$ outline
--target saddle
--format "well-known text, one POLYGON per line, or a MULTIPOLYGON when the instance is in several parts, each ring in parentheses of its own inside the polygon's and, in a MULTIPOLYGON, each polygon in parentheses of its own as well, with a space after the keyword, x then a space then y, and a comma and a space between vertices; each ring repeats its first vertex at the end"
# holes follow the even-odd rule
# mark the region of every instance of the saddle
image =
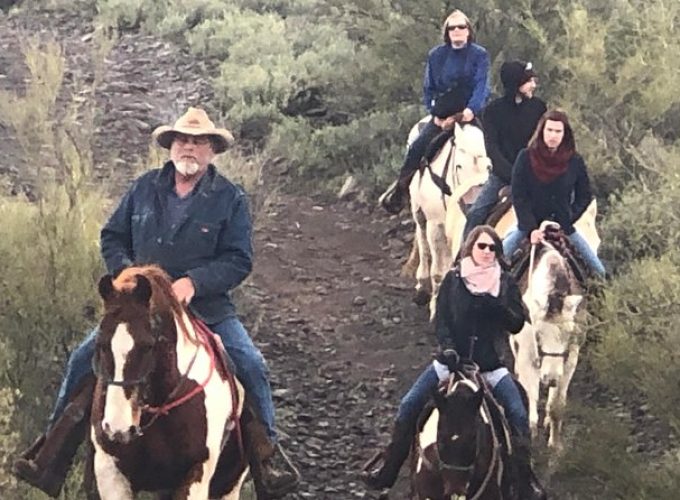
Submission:
MULTIPOLYGON (((511 191, 511 185, 506 185, 499 190, 496 203, 490 210, 486 218, 483 223, 495 227, 496 225, 512 206, 511 191)), ((470 209, 473 205, 477 195, 480 185, 472 198, 472 202, 468 203, 464 202, 464 196, 459 200, 460 208, 463 214, 467 216, 470 209)))
MULTIPOLYGON (((567 261, 571 270, 578 281, 584 288, 587 288, 587 282, 593 276, 590 268, 564 232, 556 223, 544 223, 544 241, 556 249, 567 261)), ((528 269, 530 263, 531 245, 529 241, 525 240, 520 247, 511 258, 510 267, 513 276, 518 282, 528 269)))
POLYGON ((489 213, 485 222, 485 224, 495 227, 501 219, 508 211, 512 207, 511 186, 507 185, 499 190, 498 199, 496 203, 489 213))

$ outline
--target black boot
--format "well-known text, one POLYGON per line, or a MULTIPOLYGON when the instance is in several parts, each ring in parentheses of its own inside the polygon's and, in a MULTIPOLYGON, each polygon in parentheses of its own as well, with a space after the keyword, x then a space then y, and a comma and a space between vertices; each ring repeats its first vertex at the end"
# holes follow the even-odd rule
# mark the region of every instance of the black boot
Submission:
POLYGON ((244 434, 250 454, 250 461, 251 471, 258 495, 270 499, 279 498, 295 490, 300 482, 300 474, 282 450, 279 444, 272 443, 267 435, 266 430, 253 411, 246 406, 243 411, 249 411, 250 415, 242 417, 244 434))
POLYGON ((13 465, 13 473, 20 479, 43 491, 48 495, 56 498, 60 492, 80 443, 84 440, 88 425, 93 395, 94 377, 88 377, 80 386, 60 417, 46 434, 42 435, 30 448, 23 452, 13 465))
POLYGON ((530 440, 528 437, 512 436, 513 454, 518 477, 519 496, 520 500, 547 500, 547 495, 545 491, 532 470, 531 461, 531 449, 530 440))
POLYGON ((408 175, 400 177, 394 186, 392 190, 389 190, 381 197, 380 202, 381 206, 389 213, 395 215, 402 211, 409 197, 409 186, 413 176, 413 172, 408 175))
POLYGON ((368 487, 375 490, 380 490, 392 487, 396 481, 401 467, 408 456, 413 441, 415 430, 412 424, 397 421, 394 426, 390 442, 384 451, 380 453, 367 462, 362 472, 362 478, 368 487), (382 458, 382 465, 379 464, 382 458))

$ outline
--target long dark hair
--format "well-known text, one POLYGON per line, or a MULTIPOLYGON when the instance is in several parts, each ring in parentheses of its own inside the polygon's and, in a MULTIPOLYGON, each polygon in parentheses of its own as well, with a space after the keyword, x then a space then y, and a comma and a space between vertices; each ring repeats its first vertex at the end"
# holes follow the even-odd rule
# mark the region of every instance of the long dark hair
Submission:
POLYGON ((497 260, 503 269, 509 269, 503 254, 502 242, 501 239, 493 227, 489 225, 481 225, 473 228, 468 235, 463 244, 460 255, 461 259, 471 256, 474 245, 481 234, 486 234, 491 237, 495 248, 494 252, 497 260))
POLYGON ((564 127, 564 136, 557 150, 558 154, 571 157, 570 156, 576 153, 575 138, 566 112, 558 109, 546 111, 539 121, 532 137, 529 142, 528 147, 529 150, 547 150, 547 146, 544 141, 543 133, 547 120, 563 122, 564 127))
POLYGON ((475 42, 475 32, 471 22, 467 15, 460 10, 456 9, 451 12, 447 17, 443 25, 442 32, 443 30, 443 40, 446 45, 452 43, 448 34, 448 24, 451 17, 458 15, 462 16, 465 20, 467 26, 468 32, 468 44, 475 42))

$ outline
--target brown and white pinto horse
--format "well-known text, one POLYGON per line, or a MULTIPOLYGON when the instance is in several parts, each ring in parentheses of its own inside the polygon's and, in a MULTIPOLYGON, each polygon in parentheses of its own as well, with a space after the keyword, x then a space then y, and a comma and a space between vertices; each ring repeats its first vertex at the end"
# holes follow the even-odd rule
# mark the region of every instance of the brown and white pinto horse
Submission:
POLYGON ((202 323, 193 322, 174 296, 170 279, 159 267, 147 266, 127 268, 114 280, 108 275, 100 280, 99 291, 104 301, 104 314, 96 341, 94 364, 97 377, 91 421, 91 437, 94 447, 94 473, 101 500, 131 499, 139 491, 153 491, 176 499, 205 500, 209 498, 237 499, 249 465, 240 432, 239 418, 243 409, 244 391, 238 381, 217 361, 211 332, 202 330, 202 323))
POLYGON ((415 498, 423 500, 445 500, 457 498, 480 500, 516 499, 518 490, 517 476, 511 462, 509 429, 502 412, 493 399, 486 395, 483 380, 476 373, 471 377, 460 372, 451 373, 445 392, 437 392, 434 397, 435 407, 425 421, 416 437, 412 473, 412 487, 415 498))

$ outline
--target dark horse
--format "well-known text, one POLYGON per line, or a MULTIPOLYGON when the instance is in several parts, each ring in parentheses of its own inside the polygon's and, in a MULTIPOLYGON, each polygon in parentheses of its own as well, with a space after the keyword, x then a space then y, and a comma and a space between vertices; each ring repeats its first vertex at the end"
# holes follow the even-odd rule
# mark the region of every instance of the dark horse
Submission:
POLYGON ((485 388, 483 379, 473 369, 470 377, 468 370, 453 373, 443 392, 437 392, 434 397, 435 407, 424 420, 414 444, 412 475, 412 488, 417 499, 443 500, 452 498, 456 495, 472 500, 489 499, 517 499, 518 484, 514 466, 510 456, 511 449, 508 425, 500 409, 490 394, 490 390, 485 388))
POLYGON ((210 498, 238 499, 243 481, 248 470, 248 450, 244 449, 239 420, 243 410, 244 390, 220 361, 213 336, 200 322, 190 319, 185 309, 174 297, 170 278, 156 266, 126 268, 115 280, 106 275, 99 283, 99 292, 104 301, 104 314, 96 341, 94 364, 97 380, 91 417, 91 436, 94 447, 93 465, 99 496, 103 499, 132 499, 137 491, 153 491, 177 499, 206 500, 210 498))

